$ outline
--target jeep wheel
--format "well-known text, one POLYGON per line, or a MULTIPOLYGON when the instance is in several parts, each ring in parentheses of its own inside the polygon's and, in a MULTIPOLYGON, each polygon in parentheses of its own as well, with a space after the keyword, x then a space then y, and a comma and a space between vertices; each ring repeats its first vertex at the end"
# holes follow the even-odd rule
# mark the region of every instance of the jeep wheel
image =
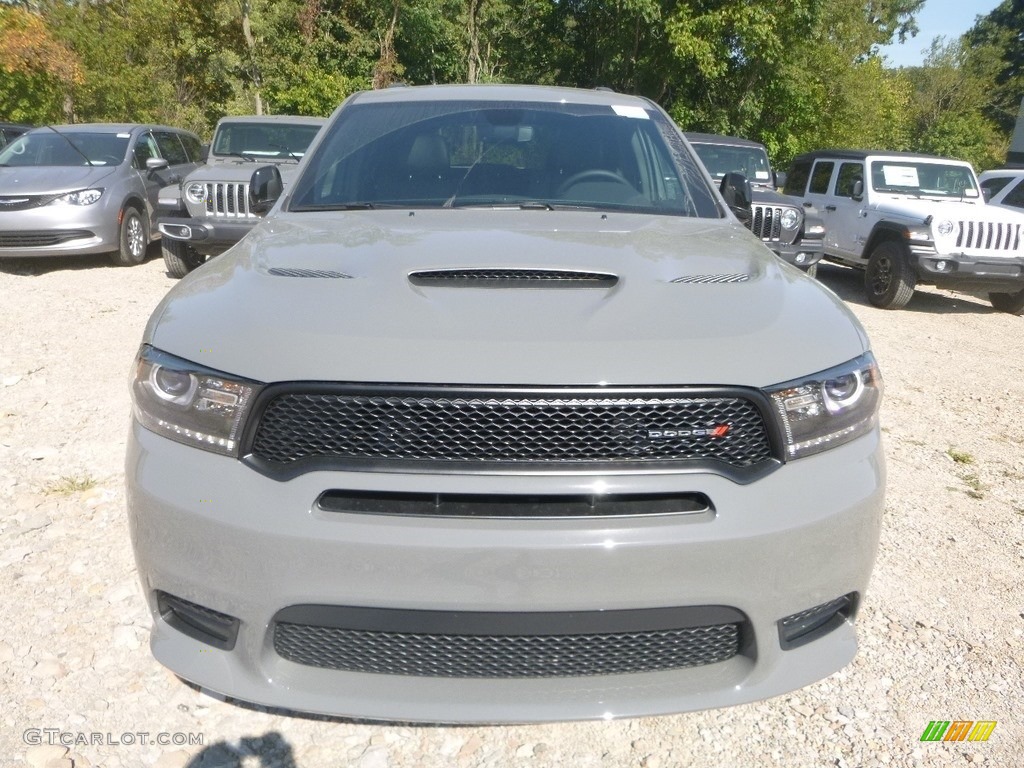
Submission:
POLYGON ((199 253, 191 246, 184 242, 170 239, 165 236, 161 242, 161 248, 167 271, 170 277, 181 278, 205 262, 205 256, 199 253))
POLYGON ((121 266, 130 266, 140 264, 145 258, 149 240, 147 223, 135 207, 127 206, 122 213, 119 240, 119 249, 111 254, 115 264, 121 266))
POLYGON ((884 241, 872 251, 865 273, 865 288, 870 303, 877 307, 887 309, 899 309, 905 306, 913 295, 916 277, 909 264, 903 248, 895 241, 884 241))
POLYGON ((1024 289, 1014 293, 989 293, 989 299, 993 307, 997 310, 1015 315, 1024 315, 1024 289))

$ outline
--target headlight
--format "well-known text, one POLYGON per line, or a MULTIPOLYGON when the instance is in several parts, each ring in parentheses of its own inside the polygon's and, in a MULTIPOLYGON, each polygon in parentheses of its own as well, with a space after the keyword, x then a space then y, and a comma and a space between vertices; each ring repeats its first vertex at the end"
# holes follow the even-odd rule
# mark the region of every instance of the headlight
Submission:
POLYGON ((261 387, 258 383, 232 377, 162 352, 144 345, 137 359, 131 388, 134 415, 141 425, 152 431, 179 442, 226 455, 237 456, 239 434, 250 404, 261 387))
POLYGON ((945 236, 952 234, 954 227, 954 223, 950 220, 946 219, 939 222, 936 226, 936 230, 940 235, 945 236))
POLYGON ((851 441, 867 433, 876 426, 883 385, 877 365, 870 352, 850 362, 804 378, 779 385, 768 390, 784 427, 787 458, 793 459, 811 455, 851 441))
POLYGON ((90 205, 96 203, 101 197, 103 193, 103 189, 99 188, 93 188, 71 192, 54 199, 51 204, 63 204, 81 206, 90 205))
POLYGON ((206 188, 205 184, 197 183, 189 183, 185 189, 185 194, 187 201, 196 204, 201 204, 205 202, 206 198, 206 188))
POLYGON ((787 208, 781 213, 780 221, 783 228, 789 230, 796 228, 800 222, 800 216, 797 210, 787 208))

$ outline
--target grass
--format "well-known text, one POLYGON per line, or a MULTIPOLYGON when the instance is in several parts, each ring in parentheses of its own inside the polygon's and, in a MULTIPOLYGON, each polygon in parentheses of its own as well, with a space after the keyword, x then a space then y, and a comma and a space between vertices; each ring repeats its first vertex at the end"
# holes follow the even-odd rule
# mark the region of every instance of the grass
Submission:
POLYGON ((47 485, 44 492, 51 495, 68 495, 89 490, 97 485, 97 480, 89 475, 85 474, 83 475, 69 476, 63 476, 47 485))
POLYGON ((967 495, 975 499, 984 499, 984 486, 976 474, 967 474, 962 477, 963 482, 968 486, 967 495))
POLYGON ((974 464, 975 460, 972 454, 968 452, 955 449, 951 447, 945 452, 954 462, 954 463, 967 465, 974 464))

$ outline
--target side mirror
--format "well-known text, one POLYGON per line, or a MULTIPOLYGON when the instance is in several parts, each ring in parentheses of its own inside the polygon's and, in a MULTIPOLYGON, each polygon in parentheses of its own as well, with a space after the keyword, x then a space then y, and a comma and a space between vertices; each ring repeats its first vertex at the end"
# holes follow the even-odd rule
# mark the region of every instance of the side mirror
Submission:
POLYGON ((857 179, 853 184, 851 197, 855 200, 859 201, 863 199, 864 185, 863 180, 857 179))
POLYGON ((785 187, 788 177, 787 173, 782 171, 774 172, 775 182, 775 189, 781 189, 785 187))
POLYGON ((283 189, 282 178, 278 167, 274 165, 268 165, 256 169, 251 176, 249 192, 249 210, 256 215, 262 215, 271 210, 281 196, 283 189))
POLYGON ((751 208, 752 195, 750 182, 742 173, 730 172, 723 177, 720 188, 721 193, 730 209, 743 223, 749 227, 752 215, 751 208))
POLYGON ((164 158, 148 158, 146 161, 146 169, 151 172, 164 169, 169 167, 169 161, 164 158))
POLYGON ((981 192, 985 203, 989 203, 993 195, 991 188, 982 187, 981 192))

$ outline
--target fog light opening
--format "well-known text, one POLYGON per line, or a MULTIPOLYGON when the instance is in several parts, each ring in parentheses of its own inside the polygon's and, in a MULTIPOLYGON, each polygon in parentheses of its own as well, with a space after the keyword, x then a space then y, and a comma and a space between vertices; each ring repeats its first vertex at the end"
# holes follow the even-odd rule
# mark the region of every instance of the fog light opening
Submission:
POLYGON ((786 617, 777 622, 779 633, 780 645, 783 650, 794 649, 820 638, 842 625, 854 615, 857 602, 857 593, 850 593, 833 600, 786 617))
POLYGON ((234 648, 240 623, 239 619, 213 610, 161 591, 156 591, 158 610, 162 619, 173 628, 192 638, 222 650, 230 651, 234 648))
POLYGON ((937 271, 943 272, 947 271, 949 266, 947 261, 942 260, 935 262, 935 267, 937 271))

